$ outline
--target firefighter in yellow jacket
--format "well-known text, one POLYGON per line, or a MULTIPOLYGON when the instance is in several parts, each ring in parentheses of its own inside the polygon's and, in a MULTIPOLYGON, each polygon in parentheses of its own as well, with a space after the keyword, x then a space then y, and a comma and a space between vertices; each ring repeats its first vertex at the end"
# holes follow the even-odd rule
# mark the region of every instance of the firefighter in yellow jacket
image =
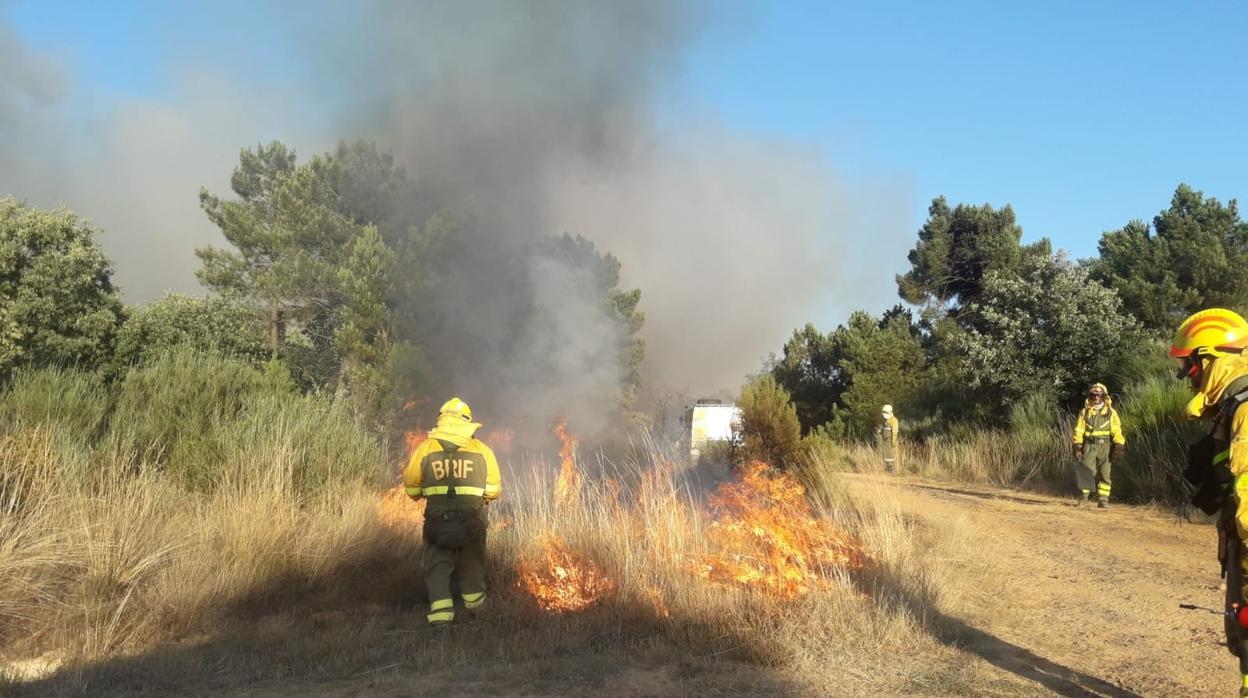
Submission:
POLYGON ((1099 508, 1107 508, 1110 496, 1112 479, 1111 475, 1112 463, 1120 459, 1125 451, 1125 439, 1118 413, 1113 407, 1105 385, 1097 383, 1090 387, 1084 407, 1079 413, 1073 436, 1073 450, 1075 458, 1085 470, 1085 476, 1078 478, 1081 489, 1078 507, 1088 504, 1091 490, 1085 486, 1095 482, 1099 508))
POLYGON ((876 434, 886 472, 895 472, 898 466, 899 456, 898 440, 899 432, 899 422, 895 415, 891 404, 886 404, 882 407, 879 424, 876 429, 876 434))
POLYGON ((485 537, 487 525, 486 503, 499 497, 501 490, 500 472, 494 452, 474 435, 482 425, 472 422, 471 408, 456 396, 441 406, 435 427, 413 453, 403 475, 406 493, 415 500, 424 497, 427 501, 423 533, 425 544, 422 560, 430 602, 427 620, 432 625, 451 623, 455 615, 451 586, 452 574, 457 576, 464 609, 477 609, 485 602, 485 537))
POLYGON ((1210 420, 1211 432, 1189 450, 1189 469, 1185 474, 1198 488, 1192 502, 1209 514, 1219 513, 1219 557, 1226 575, 1226 615, 1224 621, 1228 649, 1239 658, 1241 677, 1240 696, 1248 697, 1248 639, 1232 609, 1243 608, 1247 590, 1244 583, 1248 576, 1248 550, 1243 541, 1248 538, 1248 409, 1239 409, 1248 398, 1248 358, 1240 355, 1248 343, 1248 321, 1233 311, 1215 308, 1199 312, 1186 319, 1177 330, 1168 353, 1180 363, 1180 376, 1188 379, 1195 395, 1185 408, 1185 418, 1210 420))

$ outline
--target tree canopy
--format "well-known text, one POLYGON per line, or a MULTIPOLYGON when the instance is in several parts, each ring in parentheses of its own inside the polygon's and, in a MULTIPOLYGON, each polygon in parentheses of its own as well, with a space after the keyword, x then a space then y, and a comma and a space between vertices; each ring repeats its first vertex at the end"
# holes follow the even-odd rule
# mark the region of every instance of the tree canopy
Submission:
POLYGON ((1061 255, 1031 259, 1017 275, 995 272, 986 277, 983 296, 973 304, 970 329, 959 337, 957 344, 964 359, 971 387, 987 389, 985 394, 1001 407, 1035 393, 1054 398, 1080 393, 1091 383, 1106 380, 1118 360, 1140 344, 1140 328, 1134 317, 1123 310, 1122 302, 1114 292, 1089 279, 1086 270, 1061 255))
POLYGON ((395 254, 391 246, 399 244, 406 233, 395 217, 407 185, 405 175, 390 156, 365 143, 340 143, 335 150, 298 165, 295 153, 279 141, 243 150, 230 182, 236 198, 228 200, 201 190, 200 198, 205 213, 221 230, 230 247, 196 250, 203 264, 198 276, 210 290, 248 304, 265 318, 270 355, 288 360, 292 373, 304 386, 331 388, 374 404, 393 350, 389 298, 395 254), (393 241, 388 245, 381 230, 387 230, 393 241))
POLYGON ((916 401, 926 373, 926 358, 920 334, 909 311, 897 306, 878 320, 863 311, 854 312, 847 323, 824 335, 810 324, 796 331, 784 347, 782 356, 772 361, 770 373, 783 388, 791 394, 803 429, 808 431, 829 423, 833 432, 868 433, 882 404, 891 403, 903 411, 916 401))
POLYGON ((1015 220, 1014 210, 1008 205, 996 210, 991 205, 973 206, 961 204, 951 209, 943 197, 937 197, 930 206, 928 219, 918 233, 918 240, 907 256, 912 269, 897 277, 899 294, 903 300, 916 305, 929 305, 957 309, 976 299, 981 292, 984 277, 994 271, 1011 271, 1017 269, 1025 257, 1050 253, 1050 245, 1046 238, 1027 246, 1020 246, 1022 230, 1015 220))
POLYGON ((1218 306, 1248 311, 1248 223, 1240 220, 1235 199, 1225 205, 1182 183, 1175 191, 1169 207, 1154 217, 1151 225, 1139 220, 1131 221, 1121 229, 1105 233, 1099 244, 1100 257, 1090 263, 1093 277, 1115 291, 1146 328, 1161 336, 1167 336, 1184 317, 1201 309, 1218 306))
POLYGON ((30 208, 11 198, 0 199, 0 377, 6 376, 17 366, 77 366, 88 370, 109 363, 123 312, 119 291, 113 286, 111 265, 94 240, 97 230, 67 210, 42 211, 30 208))

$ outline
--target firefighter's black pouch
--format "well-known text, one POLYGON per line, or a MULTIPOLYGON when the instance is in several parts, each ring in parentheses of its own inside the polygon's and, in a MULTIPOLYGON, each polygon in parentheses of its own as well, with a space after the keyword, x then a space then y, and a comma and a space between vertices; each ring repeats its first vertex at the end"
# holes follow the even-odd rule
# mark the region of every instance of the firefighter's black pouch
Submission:
POLYGON ((1211 516, 1219 512, 1233 493, 1234 477, 1224 464, 1214 464, 1213 460, 1217 452, 1218 444, 1210 434, 1188 448, 1188 466, 1184 472, 1184 478, 1192 485, 1191 503, 1207 515, 1211 516))
POLYGON ((423 528, 423 536, 426 541, 438 547, 452 549, 464 548, 480 539, 484 531, 485 523, 476 512, 450 511, 426 517, 423 528))

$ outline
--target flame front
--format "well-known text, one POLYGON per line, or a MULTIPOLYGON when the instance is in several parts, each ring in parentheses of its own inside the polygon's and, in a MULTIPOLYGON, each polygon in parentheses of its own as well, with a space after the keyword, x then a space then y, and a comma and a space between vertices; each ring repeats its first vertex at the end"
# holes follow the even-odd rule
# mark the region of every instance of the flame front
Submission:
POLYGON ((541 553, 533 551, 520 557, 517 569, 520 588, 533 596, 540 607, 547 611, 560 613, 581 611, 592 605, 614 590, 615 585, 591 559, 570 549, 562 538, 547 534, 536 541, 541 553))
POLYGON ((514 446, 515 433, 513 429, 504 427, 487 430, 481 439, 494 450, 498 454, 504 456, 511 456, 514 446))
POLYGON ((404 438, 407 449, 407 455, 410 459, 411 454, 414 453, 418 446, 428 438, 428 433, 419 427, 418 427, 404 433, 404 438))
POLYGON ((740 481, 722 484, 711 500, 712 509, 719 515, 706 530, 710 553, 702 556, 698 569, 702 576, 716 584, 759 589, 779 598, 791 599, 828 584, 837 570, 859 569, 865 561, 861 546, 854 538, 825 519, 815 516, 799 483, 788 473, 768 477, 769 465, 753 461, 747 467, 740 481))
POLYGON ((568 434, 566 420, 562 419, 554 426, 554 432, 561 442, 560 454, 561 466, 560 474, 555 487, 555 502, 562 504, 568 502, 575 494, 579 488, 580 477, 575 460, 575 450, 578 444, 576 437, 568 434))
POLYGON ((663 592, 656 586, 650 585, 645 588, 645 595, 655 613, 658 618, 667 620, 671 618, 671 612, 664 599, 663 592))
MULTIPOLYGON (((423 523, 426 502, 423 498, 414 502, 406 493, 404 486, 402 482, 384 492, 378 503, 378 516, 382 523, 388 527, 406 531, 413 530, 418 533, 423 523)), ((421 443, 427 439, 427 432, 417 425, 403 434, 406 447, 405 455, 408 460, 421 443)), ((404 412, 417 410, 426 399, 408 400, 404 407, 404 412)))
POLYGON ((400 484, 386 491, 378 503, 378 516, 382 523, 388 527, 399 530, 419 532, 423 523, 426 500, 422 499, 414 501, 407 495, 403 485, 400 484))

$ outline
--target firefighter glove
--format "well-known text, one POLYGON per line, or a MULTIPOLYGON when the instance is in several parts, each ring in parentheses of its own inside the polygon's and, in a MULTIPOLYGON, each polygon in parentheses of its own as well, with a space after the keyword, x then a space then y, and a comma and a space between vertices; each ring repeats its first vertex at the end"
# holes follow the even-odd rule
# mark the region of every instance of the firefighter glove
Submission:
POLYGON ((1083 445, 1080 443, 1074 443, 1072 449, 1073 455, 1076 460, 1081 460, 1083 456, 1083 445))
POLYGON ((1125 444, 1115 443, 1112 448, 1111 455, 1111 459, 1116 462, 1121 460, 1125 454, 1125 444))

